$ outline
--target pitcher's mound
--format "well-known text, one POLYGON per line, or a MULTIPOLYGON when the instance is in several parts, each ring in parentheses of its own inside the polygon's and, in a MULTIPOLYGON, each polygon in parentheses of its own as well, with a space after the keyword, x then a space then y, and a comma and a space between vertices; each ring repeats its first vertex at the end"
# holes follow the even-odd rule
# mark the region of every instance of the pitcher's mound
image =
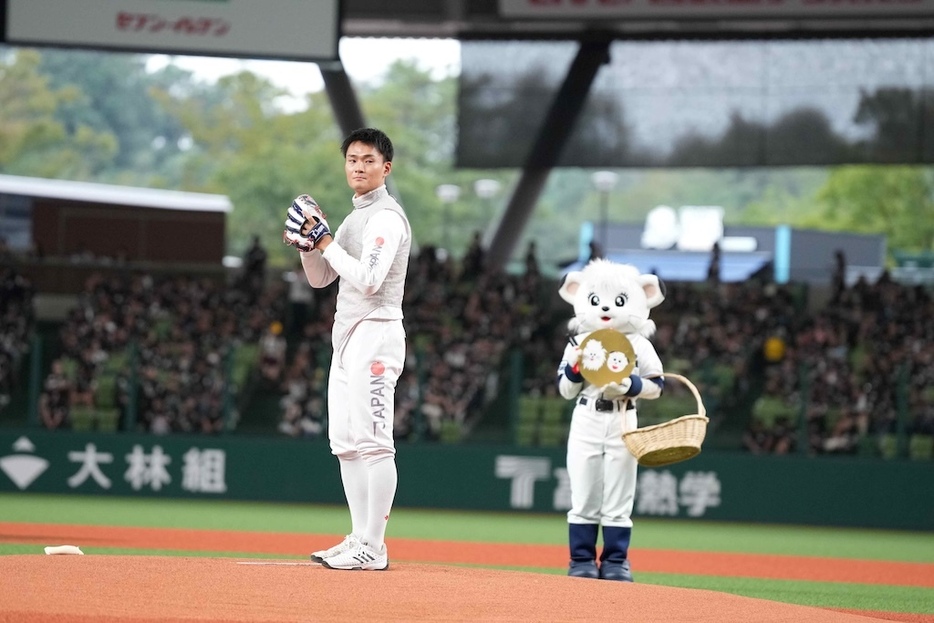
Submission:
POLYGON ((0 603, 0 620, 27 623, 171 622, 212 621, 216 622, 383 621, 555 622, 634 621, 645 623, 711 622, 803 623, 867 623, 876 619, 822 609, 749 598, 709 591, 571 578, 565 576, 398 562, 385 572, 337 571, 302 561, 180 557, 20 555, 0 557, 3 599, 0 603))

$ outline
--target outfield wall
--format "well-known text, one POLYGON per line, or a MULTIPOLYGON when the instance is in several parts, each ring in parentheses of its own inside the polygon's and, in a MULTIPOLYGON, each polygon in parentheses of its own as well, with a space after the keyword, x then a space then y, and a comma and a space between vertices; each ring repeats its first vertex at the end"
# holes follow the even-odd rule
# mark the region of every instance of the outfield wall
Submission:
MULTIPOLYGON (((0 430, 0 492, 29 492, 179 498, 223 499, 344 504, 337 463, 323 440, 303 441, 289 439, 48 432, 33 429, 20 431, 0 430)), ((934 530, 934 484, 932 463, 847 457, 756 456, 744 454, 706 452, 691 460, 660 469, 640 469, 634 516, 726 521, 934 530)), ((570 500, 563 450, 518 448, 511 446, 403 444, 398 447, 399 486, 396 507, 564 513, 570 500)))

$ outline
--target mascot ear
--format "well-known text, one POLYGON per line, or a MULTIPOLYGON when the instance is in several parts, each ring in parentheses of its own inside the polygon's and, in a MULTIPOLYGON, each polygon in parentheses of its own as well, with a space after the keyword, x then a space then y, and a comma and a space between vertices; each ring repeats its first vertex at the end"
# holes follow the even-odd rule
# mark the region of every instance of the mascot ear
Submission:
POLYGON ((559 294, 561 298, 570 304, 573 305, 584 274, 579 271, 573 271, 566 274, 562 280, 559 290, 559 294))
POLYGON ((665 298, 665 289, 664 285, 656 275, 649 274, 639 276, 638 281, 645 293, 647 301, 648 308, 651 309, 663 302, 665 298))

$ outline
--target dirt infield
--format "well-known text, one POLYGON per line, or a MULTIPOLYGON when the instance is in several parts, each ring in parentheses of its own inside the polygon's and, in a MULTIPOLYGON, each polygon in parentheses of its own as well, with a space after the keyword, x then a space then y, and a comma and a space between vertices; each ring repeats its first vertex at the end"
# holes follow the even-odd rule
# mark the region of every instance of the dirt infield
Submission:
MULTIPOLYGON (((305 556, 308 551, 333 544, 334 535, 280 534, 244 532, 0 523, 0 541, 37 544, 37 555, 0 556, 0 622, 36 623, 230 621, 297 621, 373 619, 387 621, 482 621, 565 622, 602 620, 634 620, 646 623, 750 621, 764 622, 865 623, 882 620, 934 623, 934 616, 891 613, 846 612, 774 602, 709 591, 585 580, 556 575, 450 566, 468 564, 564 567, 566 554, 564 547, 389 539, 392 567, 387 573, 331 571, 303 560, 100 555, 93 548, 111 547, 305 556), (79 544, 88 556, 44 556, 41 545, 79 544)), ((633 565, 637 571, 870 583, 933 587, 934 565, 771 556, 704 554, 650 550, 633 553, 633 565)))

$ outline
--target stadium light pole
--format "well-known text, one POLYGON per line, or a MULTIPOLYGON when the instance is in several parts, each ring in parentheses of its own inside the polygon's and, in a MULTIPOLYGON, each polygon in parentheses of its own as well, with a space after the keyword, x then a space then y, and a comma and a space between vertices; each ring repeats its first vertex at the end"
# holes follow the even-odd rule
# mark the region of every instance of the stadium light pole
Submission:
POLYGON ((442 222, 442 244, 446 252, 450 255, 451 251, 449 245, 450 206, 458 200, 461 191, 460 187, 454 184, 442 184, 436 187, 436 195, 443 205, 442 222))
POLYGON ((485 210, 483 218, 486 231, 489 232, 493 213, 493 199, 499 192, 502 185, 497 179, 479 179, 474 182, 474 193, 483 200, 485 210))
POLYGON ((594 185, 600 194, 600 210, 601 232, 600 242, 601 246, 601 251, 605 257, 609 254, 607 246, 608 240, 608 205, 610 192, 615 188, 618 178, 618 174, 612 171, 603 170, 594 172, 591 178, 594 185))

